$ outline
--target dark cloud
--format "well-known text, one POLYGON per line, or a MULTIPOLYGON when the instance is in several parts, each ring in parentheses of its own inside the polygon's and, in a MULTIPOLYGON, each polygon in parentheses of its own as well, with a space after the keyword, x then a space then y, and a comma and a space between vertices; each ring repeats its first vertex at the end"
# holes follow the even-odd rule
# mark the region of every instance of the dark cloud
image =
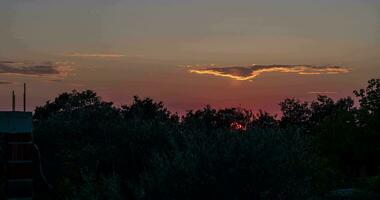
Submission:
POLYGON ((1 81, 0 79, 0 85, 3 85, 12 84, 12 82, 6 81, 1 81))
POLYGON ((0 61, 0 74, 7 74, 31 76, 47 76, 54 77, 58 79, 60 79, 66 76, 71 70, 71 68, 70 63, 58 62, 50 62, 40 63, 26 62, 4 61, 0 61))
POLYGON ((16 63, 14 61, 4 60, 0 60, 0 64, 6 63, 4 64, 12 63, 16 63))
POLYGON ((273 72, 284 73, 294 73, 302 75, 332 74, 348 73, 350 71, 347 67, 337 66, 332 66, 324 65, 326 66, 303 65, 254 65, 250 66, 240 66, 220 67, 210 66, 198 67, 200 66, 194 67, 190 66, 190 72, 200 74, 208 74, 216 76, 228 77, 237 80, 250 80, 255 78, 265 73, 273 72))

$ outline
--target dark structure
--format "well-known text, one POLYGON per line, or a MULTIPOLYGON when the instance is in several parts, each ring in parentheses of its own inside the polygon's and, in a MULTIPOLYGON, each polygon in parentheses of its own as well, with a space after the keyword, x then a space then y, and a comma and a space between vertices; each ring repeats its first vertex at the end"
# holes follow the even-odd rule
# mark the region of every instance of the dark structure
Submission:
POLYGON ((26 101, 25 91, 26 87, 24 83, 23 112, 17 112, 15 109, 15 95, 12 91, 12 111, 0 112, 0 133, 2 141, 2 155, 0 161, 2 161, 2 166, 1 170, 3 184, 5 187, 0 192, 4 192, 7 199, 32 199, 33 194, 33 169, 32 165, 33 155, 32 128, 32 112, 26 112, 26 109, 25 105, 26 101))
POLYGON ((5 173, 6 179, 5 192, 8 199, 15 198, 31 198, 32 196, 33 181, 32 176, 32 157, 33 153, 32 132, 32 112, 19 112, 13 111, 11 112, 0 112, 0 133, 4 136, 6 148, 5 149, 5 173))

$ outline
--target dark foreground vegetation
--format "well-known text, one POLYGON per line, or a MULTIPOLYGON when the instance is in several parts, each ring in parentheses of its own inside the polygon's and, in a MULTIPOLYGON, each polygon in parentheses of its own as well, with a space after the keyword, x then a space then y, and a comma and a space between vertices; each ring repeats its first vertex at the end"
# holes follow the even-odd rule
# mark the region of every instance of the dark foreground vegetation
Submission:
POLYGON ((262 112, 255 114, 248 110, 237 108, 229 108, 218 110, 208 107, 194 111, 190 111, 183 117, 170 113, 161 102, 135 97, 132 104, 116 108, 112 103, 102 101, 93 91, 63 93, 54 100, 41 107, 36 108, 34 115, 34 139, 41 152, 42 171, 45 177, 41 176, 38 157, 36 156, 35 194, 36 199, 70 199, 87 200, 150 199, 323 199, 333 198, 335 190, 352 188, 357 199, 376 199, 380 189, 380 79, 373 79, 368 82, 367 88, 354 92, 360 105, 354 107, 354 100, 350 97, 334 100, 325 96, 319 96, 311 104, 294 99, 285 99, 280 105, 283 114, 281 118, 262 112))

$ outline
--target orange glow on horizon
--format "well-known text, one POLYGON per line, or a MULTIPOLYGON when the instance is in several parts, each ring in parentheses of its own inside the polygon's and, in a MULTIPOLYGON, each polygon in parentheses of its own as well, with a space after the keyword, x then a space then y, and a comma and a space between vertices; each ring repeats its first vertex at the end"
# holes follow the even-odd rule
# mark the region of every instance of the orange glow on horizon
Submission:
POLYGON ((241 123, 237 122, 233 122, 233 124, 232 122, 230 126, 231 128, 231 129, 239 131, 245 131, 246 129, 241 123))

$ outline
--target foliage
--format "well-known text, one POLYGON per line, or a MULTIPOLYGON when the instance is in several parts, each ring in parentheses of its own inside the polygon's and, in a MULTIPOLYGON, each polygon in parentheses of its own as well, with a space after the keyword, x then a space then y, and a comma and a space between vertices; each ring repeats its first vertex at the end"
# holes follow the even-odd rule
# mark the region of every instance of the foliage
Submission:
POLYGON ((334 100, 325 96, 320 96, 310 103, 294 99, 287 99, 280 104, 283 114, 280 119, 263 111, 256 114, 241 108, 228 108, 217 110, 209 106, 199 110, 189 112, 181 118, 167 110, 162 102, 156 102, 150 98, 142 99, 135 97, 133 102, 120 108, 114 107, 112 103, 103 101, 92 91, 64 93, 60 95, 52 102, 37 108, 34 115, 34 139, 41 151, 43 168, 49 183, 53 185, 53 189, 49 189, 43 184, 36 184, 35 199, 207 199, 300 199, 315 198, 328 191, 343 186, 349 186, 358 177, 379 175, 379 133, 378 129, 379 97, 379 80, 371 80, 367 89, 356 92, 361 107, 354 107, 354 102, 350 97, 334 100))

